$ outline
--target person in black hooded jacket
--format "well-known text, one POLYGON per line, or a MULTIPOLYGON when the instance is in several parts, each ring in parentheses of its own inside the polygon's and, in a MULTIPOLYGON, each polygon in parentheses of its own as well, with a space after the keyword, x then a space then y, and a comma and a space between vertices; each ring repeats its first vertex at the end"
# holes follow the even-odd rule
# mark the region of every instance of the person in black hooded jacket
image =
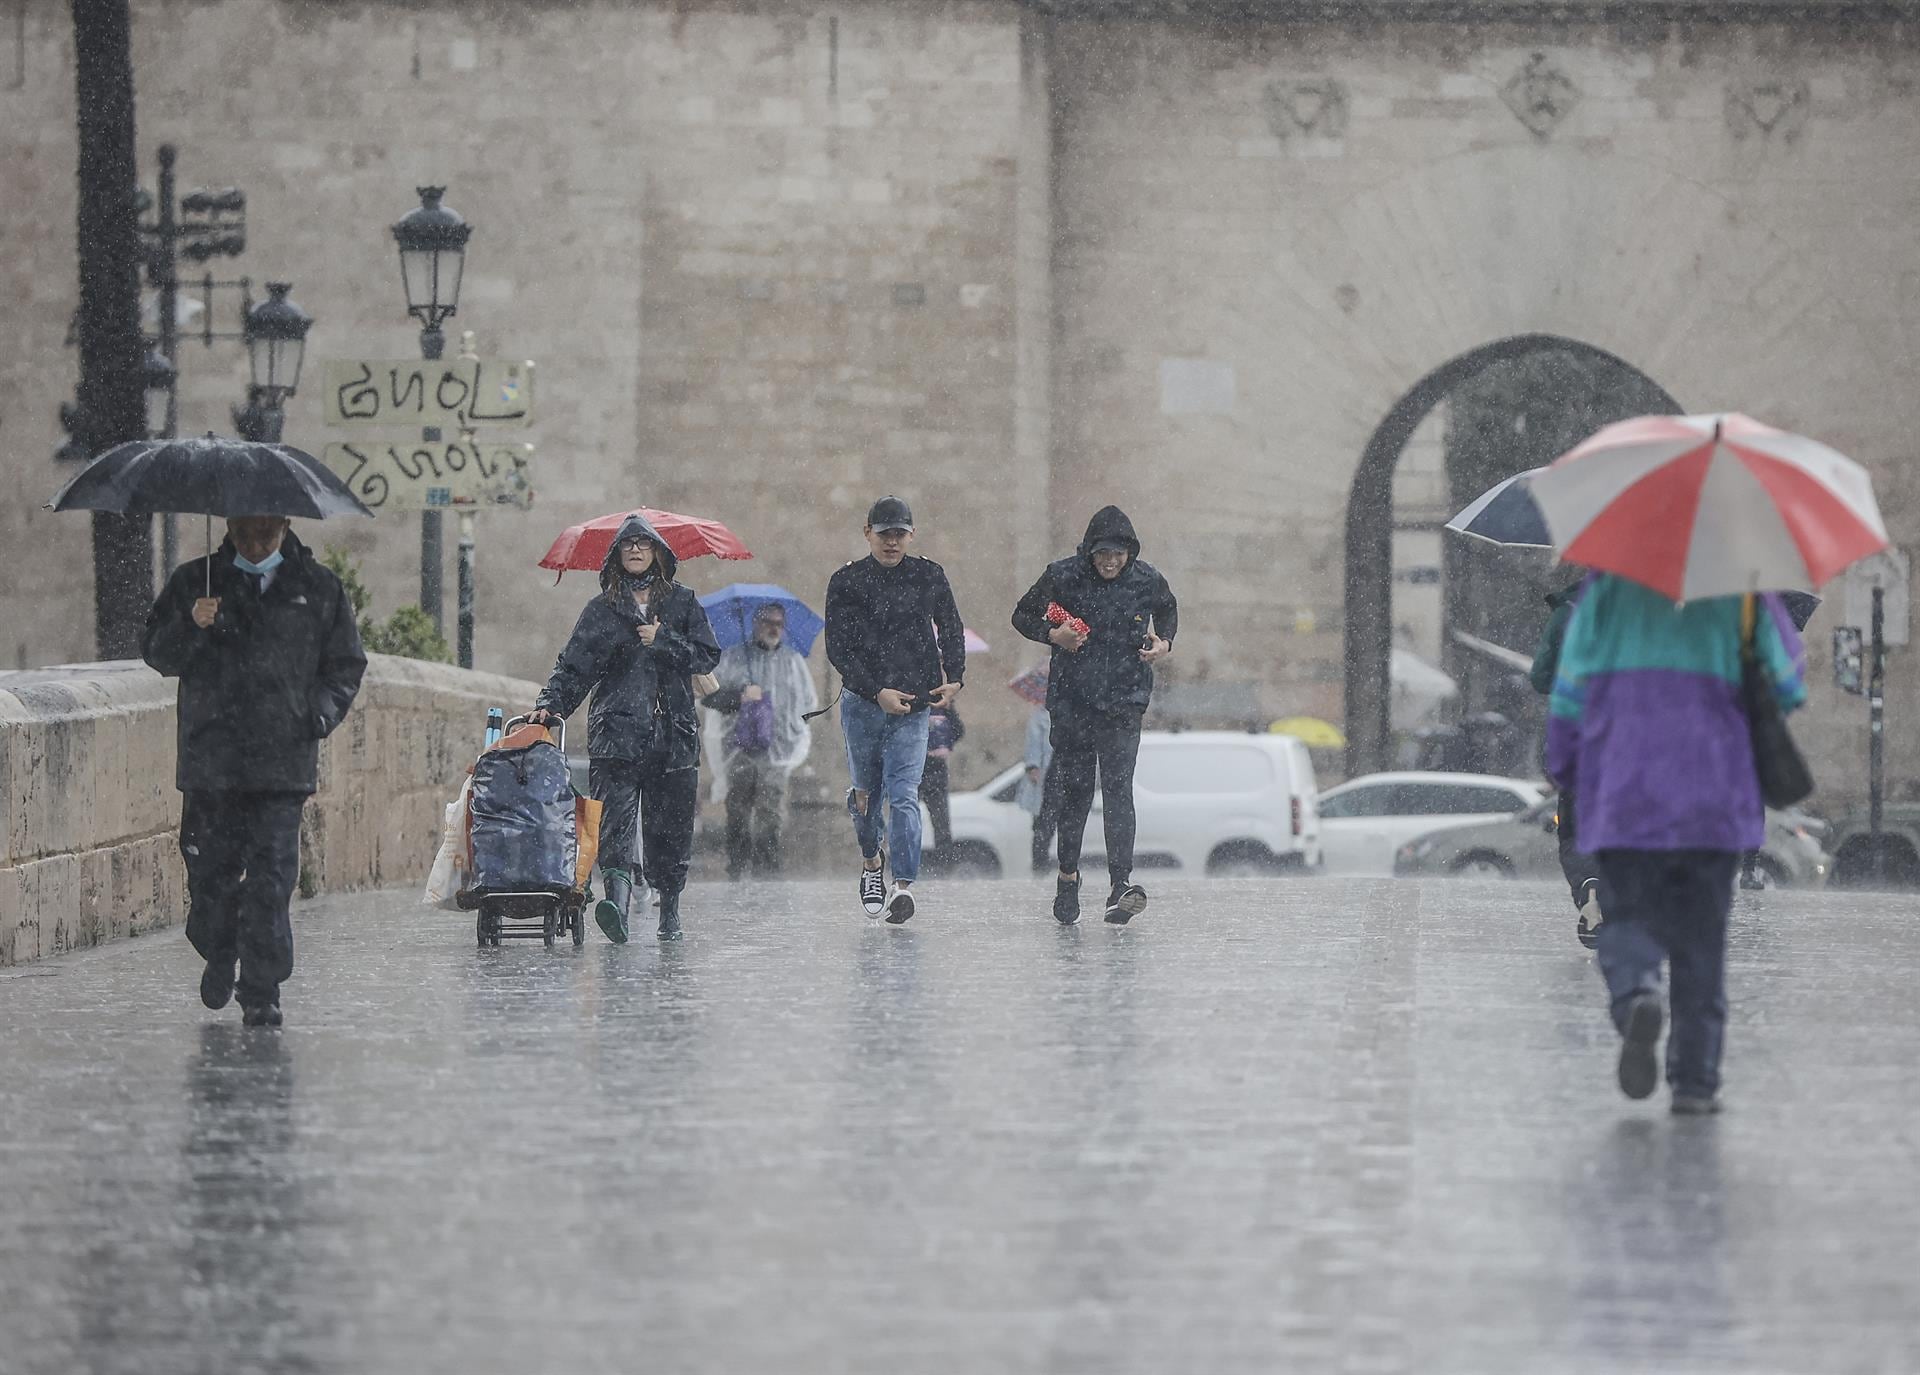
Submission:
POLYGON ((237 994, 247 1026, 281 1026, 279 987, 293 971, 293 944, 288 905, 298 877, 300 826, 305 799, 316 790, 319 743, 345 719, 367 668, 352 605, 339 579, 293 536, 282 516, 243 516, 228 520, 228 537, 211 556, 177 567, 148 614, 141 655, 160 674, 178 678, 176 785, 183 796, 179 843, 185 861, 190 899, 186 935, 207 964, 200 985, 204 1004, 217 1011, 237 994))
POLYGON ((1079 858, 1097 773, 1102 791, 1110 887, 1105 920, 1122 925, 1145 908, 1147 892, 1131 880, 1135 826, 1133 779, 1143 716, 1153 689, 1153 664, 1169 654, 1178 628, 1176 600, 1164 576, 1139 559, 1139 541, 1130 520, 1117 506, 1106 506, 1095 514, 1075 555, 1052 563, 1015 607, 1011 624, 1025 638, 1052 646, 1047 694, 1058 796, 1058 877, 1053 915, 1065 925, 1079 917, 1079 858))
POLYGON ((588 724, 590 791, 603 805, 599 844, 605 897, 596 907, 596 920, 611 941, 626 942, 636 825, 641 835, 646 881, 660 894, 659 939, 680 939, 679 902, 688 871, 697 809, 699 741, 692 677, 712 671, 721 653, 708 619, 692 590, 675 582, 677 560, 653 526, 637 514, 627 517, 609 550, 600 575, 601 591, 584 608, 530 717, 539 722, 571 716, 591 691, 593 698, 588 724))

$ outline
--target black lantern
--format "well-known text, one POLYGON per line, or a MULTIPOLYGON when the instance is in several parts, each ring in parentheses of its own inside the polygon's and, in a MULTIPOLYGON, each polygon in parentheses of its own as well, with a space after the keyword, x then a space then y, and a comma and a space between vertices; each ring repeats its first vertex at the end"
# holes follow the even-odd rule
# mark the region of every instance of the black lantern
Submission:
POLYGON ((245 321, 245 335, 250 357, 252 383, 270 406, 277 406, 296 392, 303 361, 306 336, 313 318, 288 298, 290 283, 267 283, 268 299, 248 310, 245 321))
POLYGON ((420 321, 425 330, 437 332, 443 320, 456 314, 463 269, 465 248, 473 228, 456 212, 442 204, 445 187, 417 187, 422 204, 393 225, 392 232, 400 252, 402 276, 410 314, 420 321))
POLYGON ((177 376, 176 367, 156 348, 147 351, 142 368, 147 434, 149 438, 165 437, 170 421, 170 404, 177 376))

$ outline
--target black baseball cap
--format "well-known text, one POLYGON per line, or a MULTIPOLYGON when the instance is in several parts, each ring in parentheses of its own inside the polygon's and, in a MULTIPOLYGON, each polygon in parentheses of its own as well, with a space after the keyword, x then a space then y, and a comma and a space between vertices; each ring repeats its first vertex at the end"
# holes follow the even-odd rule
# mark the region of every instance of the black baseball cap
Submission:
POLYGON ((913 517, 910 507, 904 500, 894 496, 886 496, 874 503, 867 516, 867 526, 877 532, 897 529, 911 532, 914 528, 913 517))
POLYGON ((1124 539, 1117 537, 1107 537, 1096 541, 1091 547, 1088 553, 1113 552, 1130 552, 1130 547, 1124 539))

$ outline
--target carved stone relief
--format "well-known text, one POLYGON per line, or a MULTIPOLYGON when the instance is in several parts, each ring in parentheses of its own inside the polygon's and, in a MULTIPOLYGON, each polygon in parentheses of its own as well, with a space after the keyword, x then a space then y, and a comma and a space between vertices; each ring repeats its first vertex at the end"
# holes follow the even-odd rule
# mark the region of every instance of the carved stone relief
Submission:
POLYGON ((1337 139, 1347 130, 1348 102, 1344 85, 1330 76, 1292 80, 1269 81, 1264 91, 1269 126, 1275 137, 1283 142, 1298 135, 1337 139))
POLYGON ((1501 88, 1502 99, 1526 128, 1537 137, 1544 140, 1563 122, 1580 100, 1580 92, 1570 78, 1543 54, 1537 53, 1501 88))
POLYGON ((1805 79, 1778 78, 1732 86, 1728 89, 1725 108, 1729 129, 1737 139, 1757 138, 1788 143, 1796 142, 1804 131, 1811 114, 1811 95, 1809 83, 1805 79))

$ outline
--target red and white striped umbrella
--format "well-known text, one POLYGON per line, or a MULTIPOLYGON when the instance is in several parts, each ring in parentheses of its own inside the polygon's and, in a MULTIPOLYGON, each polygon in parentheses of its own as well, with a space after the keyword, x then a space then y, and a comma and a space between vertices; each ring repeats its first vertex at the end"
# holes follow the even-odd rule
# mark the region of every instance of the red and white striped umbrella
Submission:
POLYGON ((1542 511, 1562 561, 1614 573, 1679 601, 1765 590, 1817 589, 1849 565, 1887 546, 1888 537, 1865 468, 1817 441, 1771 428, 1742 414, 1643 417, 1606 426, 1530 480, 1529 491, 1542 511))

